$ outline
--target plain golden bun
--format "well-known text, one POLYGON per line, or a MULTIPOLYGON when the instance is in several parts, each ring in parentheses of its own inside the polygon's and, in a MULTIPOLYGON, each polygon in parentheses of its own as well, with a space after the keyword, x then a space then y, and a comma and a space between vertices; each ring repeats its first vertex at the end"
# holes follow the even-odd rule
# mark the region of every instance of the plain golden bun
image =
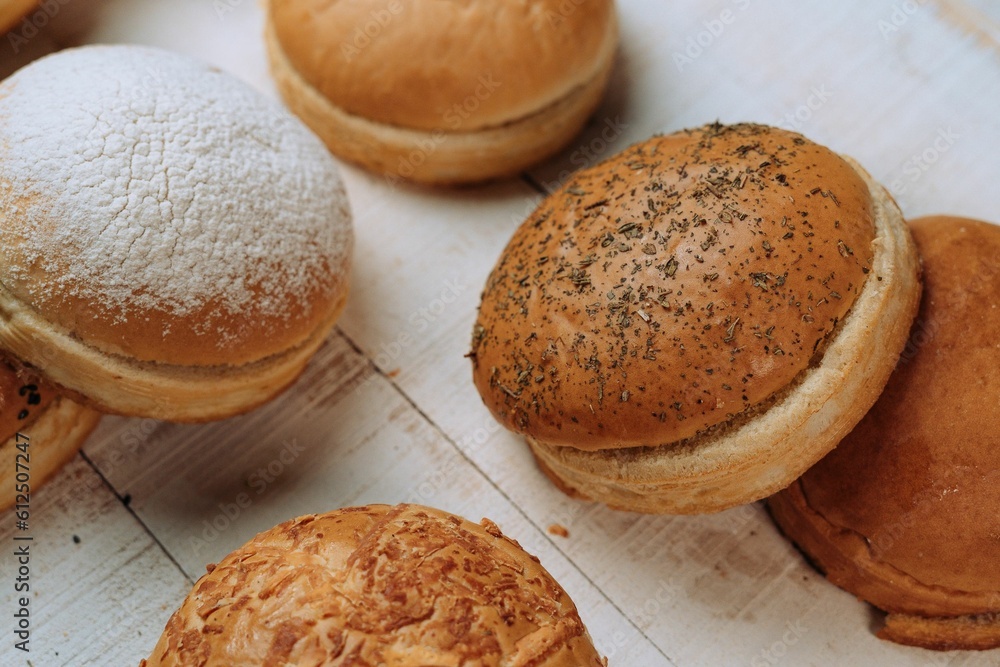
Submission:
POLYGON ((190 58, 146 47, 104 46, 65 50, 37 61, 0 84, 0 145, 0 346, 39 369, 49 379, 109 412, 177 420, 205 420, 236 414, 264 402, 292 382, 329 331, 345 302, 352 241, 350 210, 336 164, 320 141, 295 117, 233 77, 190 58))
POLYGON ((34 8, 38 6, 38 0, 0 0, 0 33, 5 33, 14 28, 21 19, 34 8))
POLYGON ((140 667, 299 665, 330 667, 345 665, 378 665, 410 667, 474 665, 485 667, 598 667, 605 664, 596 651, 571 599, 532 556, 485 518, 480 526, 441 511, 415 505, 373 505, 296 518, 261 534, 208 570, 170 620, 153 653, 140 667))
POLYGON ((914 220, 911 227, 924 264, 924 295, 908 344, 897 367, 874 407, 838 447, 786 490, 770 499, 769 506, 778 525, 836 585, 890 613, 879 636, 896 642, 943 650, 1000 648, 1000 436, 996 430, 1000 419, 1000 339, 1000 267, 1000 226, 951 216, 914 220))
POLYGON ((268 49, 276 82, 289 107, 319 134, 335 154, 365 167, 398 178, 431 183, 470 182, 514 174, 557 151, 577 133, 598 104, 611 72, 619 37, 613 0, 548 0, 445 2, 283 0, 268 3, 268 49))
POLYGON ((473 336, 473 378, 488 408, 505 426, 525 436, 541 466, 562 488, 621 509, 648 512, 691 513, 715 511, 761 498, 783 488, 836 445, 874 402, 902 349, 919 299, 919 262, 896 203, 858 165, 796 134, 762 125, 713 125, 650 139, 578 174, 542 203, 512 237, 487 282, 473 336))
POLYGON ((17 503, 28 504, 31 493, 35 491, 66 463, 74 457, 90 433, 100 420, 100 413, 73 402, 43 380, 12 363, 0 359, 0 510, 6 510, 17 503))

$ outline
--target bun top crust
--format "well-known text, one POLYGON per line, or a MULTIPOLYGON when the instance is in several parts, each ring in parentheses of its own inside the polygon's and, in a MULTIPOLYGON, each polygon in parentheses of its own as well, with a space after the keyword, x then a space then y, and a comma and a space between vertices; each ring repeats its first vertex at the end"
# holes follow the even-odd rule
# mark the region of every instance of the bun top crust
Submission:
POLYGON ((347 112, 382 123, 424 130, 465 131, 500 125, 540 111, 596 76, 617 45, 617 27, 613 0, 469 0, 418 2, 399 0, 285 0, 269 3, 271 23, 281 46, 294 68, 320 93, 347 112))
MULTIPOLYGON (((910 228, 924 261, 924 293, 907 348, 879 400, 848 437, 799 481, 809 507, 846 534, 863 536, 873 559, 887 565, 883 573, 894 589, 891 599, 875 593, 884 589, 880 582, 867 591, 864 577, 850 590, 882 608, 919 613, 947 614, 940 601, 941 590, 985 594, 993 603, 980 611, 1000 611, 1000 473, 998 465, 1000 409, 996 400, 1000 393, 1000 340, 1000 305, 996 304, 1000 288, 1000 227, 975 220, 934 216, 913 221, 910 228)), ((970 613, 964 607, 953 612, 970 613)))
POLYGON ((56 392, 54 388, 37 377, 0 358, 0 444, 4 443, 30 423, 49 406, 56 396, 56 392))
POLYGON ((549 444, 593 450, 673 443, 731 420, 782 392, 808 367, 864 285, 873 255, 873 205, 864 179, 840 156, 794 133, 764 126, 716 124, 649 139, 594 167, 581 171, 540 205, 514 235, 488 279, 472 340, 473 379, 490 411, 509 428, 549 444))
POLYGON ((235 667, 268 664, 429 666, 456 665, 559 667, 598 667, 602 664, 570 598, 537 561, 487 519, 479 526, 441 511, 406 504, 395 507, 375 505, 300 517, 260 534, 203 575, 170 622, 147 663, 148 667, 213 664, 235 667))
POLYGON ((0 281, 4 289, 50 322, 104 352, 151 362, 185 365, 239 365, 289 350, 314 333, 342 297, 352 247, 351 215, 336 164, 324 146, 296 117, 230 75, 190 58, 155 49, 128 46, 68 49, 34 62, 0 84, 0 281))

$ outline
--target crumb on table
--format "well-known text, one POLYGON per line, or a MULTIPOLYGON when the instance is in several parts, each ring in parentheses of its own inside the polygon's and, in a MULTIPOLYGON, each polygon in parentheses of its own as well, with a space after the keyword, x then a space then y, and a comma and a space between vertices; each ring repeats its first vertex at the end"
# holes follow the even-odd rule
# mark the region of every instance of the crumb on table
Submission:
POLYGON ((548 532, 553 535, 565 538, 569 538, 569 532, 567 528, 559 524, 553 524, 548 527, 548 532))

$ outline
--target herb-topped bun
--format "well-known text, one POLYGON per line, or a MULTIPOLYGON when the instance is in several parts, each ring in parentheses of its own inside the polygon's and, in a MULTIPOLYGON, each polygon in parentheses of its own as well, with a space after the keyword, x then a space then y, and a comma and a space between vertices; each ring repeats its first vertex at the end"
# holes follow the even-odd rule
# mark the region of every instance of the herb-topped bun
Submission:
POLYGON ((576 176, 539 206, 517 231, 488 279, 473 337, 473 378, 487 406, 501 423, 525 436, 544 471, 565 490, 627 510, 677 513, 709 512, 759 499, 783 488, 837 444, 874 402, 903 347, 919 298, 919 263, 910 235, 892 198, 855 163, 794 133, 763 126, 716 124, 647 140, 576 176))
POLYGON ((86 438, 100 420, 100 413, 73 402, 36 375, 0 357, 0 511, 17 504, 28 504, 30 493, 35 491, 61 467, 76 455, 86 438))
POLYGON ((300 517, 265 531, 209 569, 169 621, 150 658, 141 667, 297 665, 320 667, 375 665, 398 667, 462 666, 493 667, 601 667, 606 664, 598 655, 571 599, 539 562, 486 518, 478 525, 442 511, 414 505, 371 505, 300 517))
POLYGON ((287 104, 341 157, 389 176, 431 183, 469 182, 514 174, 560 149, 577 133, 598 104, 609 78, 619 37, 613 0, 477 0, 469 2, 282 0, 268 2, 268 48, 274 77, 287 104))
POLYGON ((271 398, 294 380, 331 329, 346 300, 352 236, 350 209, 336 163, 322 144, 297 118, 232 76, 186 56, 137 46, 100 46, 65 50, 34 62, 0 84, 0 286, 0 346, 34 367, 47 379, 108 412, 190 421, 218 418, 243 412, 271 398))
POLYGON ((997 429, 1000 419, 1000 307, 997 302, 1000 291, 1000 227, 968 219, 936 217, 913 221, 912 230, 924 264, 924 294, 907 349, 877 403, 841 444, 787 489, 769 500, 769 507, 779 526, 836 585, 890 613, 878 636, 897 642, 941 650, 1000 648, 1000 436, 997 429))

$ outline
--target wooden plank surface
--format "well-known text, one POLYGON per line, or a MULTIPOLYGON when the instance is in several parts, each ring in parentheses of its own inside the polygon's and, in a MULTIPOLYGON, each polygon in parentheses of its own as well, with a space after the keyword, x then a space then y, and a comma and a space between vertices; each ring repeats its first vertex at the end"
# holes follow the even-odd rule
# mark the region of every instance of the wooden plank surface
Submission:
MULTIPOLYGON (((874 639, 875 613, 815 574, 777 533, 758 504, 707 517, 651 517, 618 512, 568 499, 543 479, 519 438, 498 429, 472 386, 466 353, 481 286, 508 237, 546 191, 576 170, 651 134, 716 120, 780 123, 857 158, 895 193, 907 216, 946 212, 1000 221, 1000 189, 993 186, 1000 142, 1000 11, 991 0, 945 0, 823 3, 786 0, 621 0, 623 42, 611 92, 583 135, 559 156, 521 179, 475 188, 437 190, 387 185, 385 179, 345 166, 358 237, 352 296, 344 318, 300 382, 279 400, 245 417, 199 427, 108 417, 78 459, 41 493, 33 510, 38 589, 32 659, 34 665, 133 665, 150 650, 167 617, 208 562, 213 562, 260 530, 298 514, 367 502, 419 501, 476 519, 488 515, 541 559, 574 597, 599 646, 615 665, 1000 665, 998 652, 937 654, 893 645, 874 639), (547 532, 556 523, 570 532, 566 538, 547 532)), ((162 46, 204 57, 274 96, 261 43, 262 13, 253 0, 73 0, 19 52, 2 51, 0 73, 49 51, 77 42, 135 42, 162 46)), ((29 664, 6 643, 0 647, 0 666, 29 664)), ((11 518, 0 520, 0 539, 9 544, 15 529, 11 518)), ((0 610, 13 609, 12 592, 2 588, 0 610)))

